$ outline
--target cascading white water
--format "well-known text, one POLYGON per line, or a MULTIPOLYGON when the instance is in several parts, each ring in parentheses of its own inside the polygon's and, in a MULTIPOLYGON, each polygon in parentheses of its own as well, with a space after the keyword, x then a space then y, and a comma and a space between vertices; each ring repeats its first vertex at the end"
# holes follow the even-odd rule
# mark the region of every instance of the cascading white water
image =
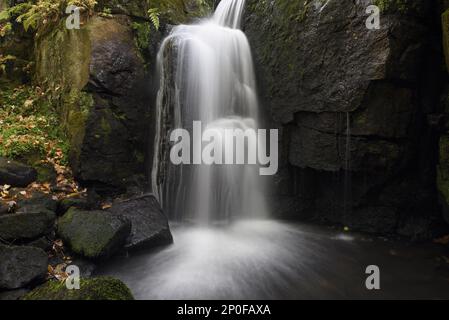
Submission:
MULTIPOLYGON (((182 128, 192 132, 193 121, 201 121, 203 129, 259 129, 259 111, 254 70, 250 46, 244 32, 239 31, 245 0, 222 0, 213 16, 194 25, 182 25, 175 27, 169 36, 163 42, 158 57, 160 84, 157 101, 155 152, 152 171, 153 191, 171 218, 193 219, 203 222, 227 219, 231 217, 264 217, 266 208, 264 201, 264 184, 258 173, 258 166, 250 165, 209 165, 175 166, 169 160, 169 132, 174 129, 182 128)), ((192 138, 201 145, 201 137, 195 136, 192 138)), ((193 149, 193 153, 202 151, 193 149)))

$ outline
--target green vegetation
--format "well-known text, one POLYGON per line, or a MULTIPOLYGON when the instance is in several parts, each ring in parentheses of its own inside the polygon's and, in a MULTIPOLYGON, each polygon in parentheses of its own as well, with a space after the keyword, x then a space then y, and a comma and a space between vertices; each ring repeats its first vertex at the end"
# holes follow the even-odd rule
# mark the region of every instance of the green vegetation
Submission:
MULTIPOLYGON (((77 160, 84 139, 86 122, 94 102, 91 95, 83 91, 89 79, 89 66, 91 55, 91 35, 100 35, 106 31, 90 23, 95 19, 85 20, 97 12, 100 16, 115 19, 114 14, 129 13, 136 45, 145 61, 147 61, 153 33, 160 28, 162 21, 171 23, 186 22, 189 18, 198 17, 210 12, 211 5, 204 0, 195 0, 187 2, 180 0, 164 0, 136 1, 114 0, 109 1, 95 0, 30 0, 0 11, 0 156, 33 162, 47 159, 56 153, 63 154, 60 160, 65 164, 68 158, 77 160), (68 4, 80 7, 83 14, 82 19, 84 27, 75 31, 66 29, 63 20, 68 15, 65 11, 68 4)), ((101 129, 108 129, 103 120, 101 129)))
POLYGON ((156 30, 159 30, 160 25, 160 21, 159 19, 160 13, 158 9, 156 8, 152 8, 148 10, 148 14, 151 21, 156 30))
POLYGON ((0 13, 0 36, 5 36, 12 28, 12 23, 16 22, 22 24, 26 32, 27 31, 31 30, 36 32, 36 36, 41 36, 58 24, 62 17, 66 15, 65 11, 68 5, 74 5, 82 9, 80 10, 88 15, 93 14, 93 11, 96 4, 96 0, 39 0, 35 3, 30 3, 28 2, 16 5, 0 13))
POLYGON ((13 25, 19 17, 28 12, 32 7, 31 3, 25 2, 12 7, 4 11, 0 12, 0 38, 3 38, 12 32, 13 28, 13 25))
POLYGON ((43 160, 47 158, 62 157, 58 160, 64 165, 67 161, 66 156, 68 149, 68 145, 67 140, 59 125, 58 116, 56 112, 47 98, 47 94, 38 87, 22 86, 14 88, 3 85, 0 95, 0 156, 32 162, 43 160))
POLYGON ((210 2, 205 0, 192 0, 188 6, 184 0, 150 0, 149 2, 152 9, 149 10, 157 10, 156 12, 161 13, 157 16, 171 24, 179 24, 186 23, 189 19, 201 17, 205 16, 211 13, 212 8, 210 2))
POLYGON ((80 284, 80 290, 70 290, 66 288, 65 282, 54 281, 50 281, 27 294, 21 300, 134 300, 134 297, 128 287, 122 281, 109 277, 98 277, 100 278, 85 279, 81 279, 80 284))
POLYGON ((148 48, 150 44, 151 36, 151 26, 149 22, 141 22, 143 23, 136 22, 132 22, 132 27, 134 31, 134 35, 137 47, 138 47, 141 52, 145 52, 148 48))

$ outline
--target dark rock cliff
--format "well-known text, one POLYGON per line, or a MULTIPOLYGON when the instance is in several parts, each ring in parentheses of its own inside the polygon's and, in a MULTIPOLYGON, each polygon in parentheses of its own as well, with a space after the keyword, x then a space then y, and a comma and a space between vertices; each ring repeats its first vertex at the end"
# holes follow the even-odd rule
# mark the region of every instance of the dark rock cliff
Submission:
POLYGON ((276 180, 275 214, 317 219, 371 232, 394 233, 409 236, 428 236, 434 225, 439 225, 441 217, 437 201, 435 170, 438 136, 428 123, 428 116, 436 112, 441 66, 440 37, 438 30, 438 14, 434 1, 405 1, 400 4, 393 1, 282 1, 268 1, 248 0, 244 28, 250 40, 257 67, 260 92, 269 124, 282 130, 282 149, 283 167, 276 180), (369 15, 365 12, 369 4, 378 4, 381 9, 380 30, 368 30, 365 23, 369 15))

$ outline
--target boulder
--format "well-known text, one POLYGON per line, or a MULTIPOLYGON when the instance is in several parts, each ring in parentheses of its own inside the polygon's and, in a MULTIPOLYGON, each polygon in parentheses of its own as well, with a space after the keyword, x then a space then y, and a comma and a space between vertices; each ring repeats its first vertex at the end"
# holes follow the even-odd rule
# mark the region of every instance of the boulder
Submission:
POLYGON ((36 208, 36 210, 31 210, 26 213, 19 213, 0 216, 0 238, 6 241, 20 241, 33 240, 48 234, 53 230, 56 217, 56 214, 52 211, 45 209, 36 208))
MULTIPOLYGON (((269 127, 281 130, 279 176, 273 181, 284 181, 289 190, 273 187, 278 193, 278 202, 289 207, 283 208, 277 207, 275 213, 294 212, 286 215, 348 225, 356 229, 372 232, 399 233, 400 226, 409 225, 421 217, 429 222, 439 215, 435 190, 435 170, 437 142, 427 121, 427 115, 435 113, 439 94, 440 48, 432 36, 438 32, 433 25, 435 9, 429 1, 378 1, 382 11, 381 26, 379 30, 366 30, 366 7, 374 2, 367 0, 316 1, 290 0, 265 1, 247 0, 243 23, 243 28, 252 47, 262 102, 269 127)), ((440 168, 440 189, 443 195, 447 191, 444 168, 440 168)))
POLYGON ((26 187, 37 179, 37 171, 33 168, 24 164, 15 161, 0 157, 0 185, 10 185, 14 187, 26 187))
POLYGON ((81 279, 80 284, 80 290, 68 290, 64 282, 50 281, 25 295, 21 300, 134 300, 134 297, 128 287, 122 282, 120 280, 109 277, 98 277, 100 278, 81 279))
POLYGON ((58 205, 58 201, 53 199, 52 195, 39 192, 33 192, 29 198, 19 199, 17 204, 18 208, 18 212, 23 213, 36 211, 37 208, 44 208, 51 211, 56 212, 58 205))
POLYGON ((152 194, 142 195, 124 201, 120 201, 113 204, 112 208, 108 210, 113 215, 126 217, 132 224, 132 230, 125 247, 129 249, 140 248, 147 248, 162 245, 171 244, 173 240, 169 227, 168 221, 157 200, 152 194))
POLYGON ((60 201, 58 206, 57 213, 61 215, 65 214, 72 207, 83 210, 87 210, 91 209, 92 205, 89 201, 89 199, 84 197, 72 197, 70 198, 66 198, 60 201))
POLYGON ((45 251, 46 251, 52 248, 52 246, 53 242, 51 241, 46 237, 41 237, 39 238, 28 243, 27 242, 27 246, 39 248, 45 251))
POLYGON ((7 289, 9 290, 21 288, 33 282, 45 278, 47 272, 48 256, 44 251, 38 248, 23 246, 8 246, 0 245, 0 289, 7 289))
POLYGON ((91 259, 105 258, 109 257, 122 248, 125 244, 131 232, 131 222, 123 217, 114 215, 103 211, 83 211, 72 207, 65 215, 58 220, 58 226, 57 231, 59 235, 70 248, 75 253, 91 259))

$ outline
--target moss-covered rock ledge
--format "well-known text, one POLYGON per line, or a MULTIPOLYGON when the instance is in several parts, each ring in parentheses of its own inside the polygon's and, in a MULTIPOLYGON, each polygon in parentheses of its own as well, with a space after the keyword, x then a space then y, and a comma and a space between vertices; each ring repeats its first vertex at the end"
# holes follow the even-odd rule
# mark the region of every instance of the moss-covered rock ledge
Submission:
MULTIPOLYGON (((85 186, 100 189, 106 193, 122 192, 129 181, 145 172, 147 151, 154 97, 152 90, 157 50, 160 42, 170 29, 169 25, 184 23, 211 13, 214 1, 196 0, 143 1, 131 0, 36 0, 38 1, 2 2, 0 20, 0 92, 6 92, 8 88, 22 86, 39 88, 37 96, 26 97, 27 105, 35 105, 44 97, 51 113, 57 115, 60 124, 51 126, 62 130, 65 136, 45 134, 66 148, 70 164, 78 181, 85 186), (70 3, 83 7, 81 29, 69 30, 65 28, 66 8, 70 3)), ((0 134, 9 144, 9 131, 0 134)))
POLYGON ((135 300, 129 288, 122 281, 109 277, 98 277, 100 278, 85 279, 81 279, 79 291, 75 289, 71 290, 67 289, 65 282, 50 281, 25 295, 21 300, 135 300))

